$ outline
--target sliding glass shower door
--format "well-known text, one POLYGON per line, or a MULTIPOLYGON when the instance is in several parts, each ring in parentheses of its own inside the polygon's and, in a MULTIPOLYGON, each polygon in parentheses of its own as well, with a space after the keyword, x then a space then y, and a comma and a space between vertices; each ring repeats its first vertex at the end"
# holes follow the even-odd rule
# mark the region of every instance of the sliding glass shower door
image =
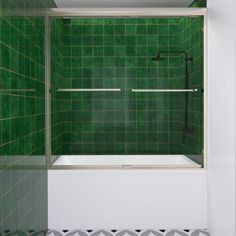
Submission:
POLYGON ((189 154, 197 163, 202 163, 203 137, 203 22, 203 17, 145 18, 72 18, 51 17, 51 110, 52 154, 55 158, 61 155, 160 155, 189 154), (158 53, 163 51, 180 52, 185 51, 192 60, 186 61, 185 54, 179 53, 165 55, 160 61, 152 60, 158 53))

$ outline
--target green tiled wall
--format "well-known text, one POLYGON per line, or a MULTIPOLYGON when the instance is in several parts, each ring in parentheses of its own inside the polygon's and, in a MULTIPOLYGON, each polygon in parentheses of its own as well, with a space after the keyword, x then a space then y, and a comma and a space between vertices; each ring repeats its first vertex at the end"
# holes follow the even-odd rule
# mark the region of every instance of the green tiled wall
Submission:
MULTIPOLYGON (((170 57, 158 63, 150 60, 159 50, 178 50, 185 46, 184 51, 191 48, 190 42, 183 46, 183 39, 185 30, 184 18, 158 19, 112 18, 100 19, 81 19, 63 20, 62 30, 63 34, 63 72, 64 82, 57 84, 57 88, 120 88, 122 92, 86 92, 82 93, 74 92, 62 93, 56 96, 63 96, 68 100, 67 107, 72 108, 61 121, 64 125, 63 146, 63 154, 174 154, 183 153, 183 128, 185 95, 180 93, 150 94, 131 93, 131 89, 166 88, 184 88, 184 74, 183 69, 184 61, 181 56, 170 57)), ((193 27, 197 23, 191 18, 187 18, 193 27)), ((194 32, 195 26, 190 35, 200 35, 200 31, 194 32)), ((202 63, 194 66, 202 67, 202 63)))
POLYGON ((47 229, 47 176, 45 152, 45 121, 44 75, 44 18, 32 17, 28 16, 32 8, 46 8, 49 2, 43 0, 1 1, 1 10, 8 10, 22 13, 26 10, 22 16, 12 16, 0 15, 0 124, 0 212, 0 227, 1 235, 3 231, 30 230, 43 230, 47 229), (33 91, 24 91, 28 89, 33 91))
POLYGON ((51 33, 52 49, 52 66, 51 89, 51 116, 52 130, 51 128, 52 136, 52 154, 54 158, 63 153, 63 141, 65 125, 66 121, 70 117, 68 115, 71 111, 71 104, 70 95, 61 93, 56 92, 58 87, 66 85, 66 80, 64 79, 63 54, 63 44, 62 40, 63 36, 63 24, 62 20, 54 18, 51 22, 52 29, 51 33))

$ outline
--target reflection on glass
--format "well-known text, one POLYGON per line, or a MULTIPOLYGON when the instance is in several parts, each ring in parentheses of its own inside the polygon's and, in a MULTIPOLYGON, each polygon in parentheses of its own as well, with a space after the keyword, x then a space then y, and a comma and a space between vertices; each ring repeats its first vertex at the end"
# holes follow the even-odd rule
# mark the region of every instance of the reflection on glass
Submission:
POLYGON ((0 29, 0 49, 1 53, 0 84, 0 131, 1 135, 0 140, 0 232, 5 235, 10 234, 16 231, 20 234, 29 231, 43 233, 47 228, 47 175, 45 153, 45 126, 44 105, 45 101, 44 94, 44 18, 32 17, 28 14, 31 8, 47 6, 42 1, 38 1, 37 5, 35 5, 36 1, 5 1, 1 0, 1 4, 0 29), (14 15, 20 10, 23 16, 14 15), (28 8, 24 12, 22 7, 28 8))

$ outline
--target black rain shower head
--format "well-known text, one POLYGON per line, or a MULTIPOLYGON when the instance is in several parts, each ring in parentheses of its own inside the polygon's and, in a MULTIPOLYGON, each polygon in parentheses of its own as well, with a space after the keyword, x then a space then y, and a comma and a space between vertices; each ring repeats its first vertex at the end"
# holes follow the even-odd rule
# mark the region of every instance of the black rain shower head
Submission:
POLYGON ((152 61, 161 61, 165 60, 165 58, 160 56, 159 53, 157 56, 152 58, 152 61))
POLYGON ((162 54, 166 54, 167 56, 172 54, 176 55, 175 54, 179 55, 177 54, 184 54, 185 56, 185 61, 187 62, 191 62, 193 61, 193 57, 189 57, 188 54, 188 52, 186 51, 159 51, 157 55, 150 60, 155 61, 162 61, 166 59, 166 55, 165 57, 160 55, 162 54))

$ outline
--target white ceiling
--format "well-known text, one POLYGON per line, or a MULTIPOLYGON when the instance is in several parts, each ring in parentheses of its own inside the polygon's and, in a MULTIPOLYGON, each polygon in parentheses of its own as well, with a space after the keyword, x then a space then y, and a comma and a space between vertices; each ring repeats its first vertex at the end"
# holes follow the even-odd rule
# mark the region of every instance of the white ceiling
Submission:
POLYGON ((187 7, 194 1, 192 0, 54 0, 56 4, 59 8, 62 8, 86 7, 115 7, 187 7))

